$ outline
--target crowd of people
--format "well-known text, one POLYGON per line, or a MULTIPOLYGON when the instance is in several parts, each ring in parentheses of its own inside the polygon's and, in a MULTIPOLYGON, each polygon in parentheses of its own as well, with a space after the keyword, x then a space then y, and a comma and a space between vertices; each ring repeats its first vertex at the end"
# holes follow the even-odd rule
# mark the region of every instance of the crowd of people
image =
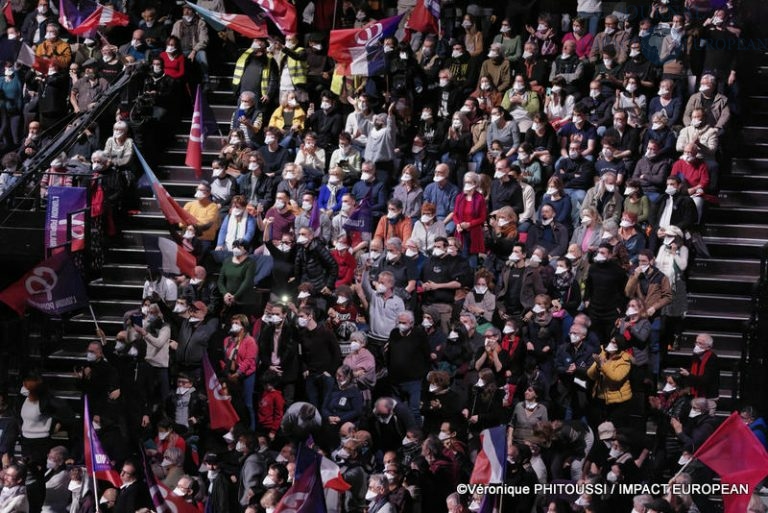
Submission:
MULTIPOLYGON (((383 73, 374 77, 343 74, 329 55, 323 2, 298 5, 302 18, 299 33, 246 41, 225 30, 216 34, 192 8, 167 2, 131 8, 130 40, 117 47, 95 37, 77 41, 58 26, 48 0, 20 9, 21 29, 9 25, 0 52, 24 40, 49 67, 30 69, 6 61, 0 129, 4 154, 0 192, 13 185, 24 162, 45 146, 38 135, 68 112, 88 112, 124 69, 142 76, 124 95, 116 119, 93 124, 69 151, 54 157, 38 188, 44 202, 48 187, 79 184, 77 169, 103 193, 107 231, 115 245, 140 192, 136 151, 150 136, 132 116, 132 105, 143 104, 156 129, 165 130, 188 112, 195 82, 207 93, 218 61, 233 59, 232 90, 237 99, 223 147, 183 207, 197 222, 172 227, 170 234, 199 264, 188 277, 149 267, 142 294, 116 334, 99 330, 75 376, 89 402, 93 427, 124 485, 95 484, 83 466, 83 442, 74 412, 34 370, 25 374, 18 398, 0 393, 1 512, 90 513, 152 510, 141 454, 149 459, 155 478, 201 512, 271 513, 292 484, 299 450, 315 450, 338 462, 349 491, 325 490, 328 512, 477 512, 483 497, 455 493, 457 484, 468 482, 486 429, 506 426, 505 483, 517 485, 558 482, 609 483, 708 482, 713 473, 690 457, 717 426, 720 370, 712 336, 700 332, 688 360, 681 359, 687 302, 686 279, 692 260, 706 251, 699 236, 707 205, 717 201, 717 179, 738 108, 738 61, 729 50, 743 30, 737 2, 663 0, 631 4, 633 14, 609 13, 599 0, 521 2, 443 3, 440 34, 418 34, 407 26, 412 4, 397 2, 404 19, 395 36, 383 38, 370 57, 383 59, 383 73), (241 420, 229 430, 212 430, 203 366, 208 357, 241 420)), ((569 497, 531 495, 506 497, 496 505, 502 513, 715 512, 720 505, 710 497, 591 494, 569 497)), ((334 15, 339 27, 360 27, 384 17, 389 5, 372 0, 358 5, 346 0, 334 15)), ((740 416, 765 446, 767 426, 754 407, 744 405, 740 416)), ((196 4, 222 12, 225 5, 215 0, 196 4)), ((749 511, 766 512, 755 498, 749 511)))

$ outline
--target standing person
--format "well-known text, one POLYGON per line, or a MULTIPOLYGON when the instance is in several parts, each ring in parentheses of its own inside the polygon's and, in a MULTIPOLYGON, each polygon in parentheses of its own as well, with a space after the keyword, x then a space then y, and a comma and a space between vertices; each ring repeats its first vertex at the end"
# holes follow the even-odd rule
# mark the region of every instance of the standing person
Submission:
POLYGON ((208 308, 201 300, 189 305, 189 316, 182 321, 176 340, 171 340, 169 347, 175 351, 175 359, 178 371, 187 373, 192 379, 193 383, 200 383, 202 376, 202 359, 208 348, 209 341, 217 332, 218 320, 212 312, 210 316, 208 308))
POLYGON ((269 371, 277 375, 276 383, 282 392, 286 404, 292 404, 295 394, 295 385, 298 379, 299 370, 298 351, 295 341, 294 330, 294 323, 287 321, 287 306, 283 304, 273 304, 266 307, 264 314, 268 321, 262 324, 262 328, 259 334, 259 371, 262 376, 269 371))
POLYGON ((478 255, 485 252, 485 244, 482 229, 487 217, 487 209, 485 199, 478 191, 479 177, 475 172, 469 172, 464 175, 464 183, 463 194, 457 196, 455 206, 453 219, 456 225, 456 230, 459 239, 462 243, 462 256, 469 259, 469 265, 473 268, 477 267, 478 255))
POLYGON ((229 332, 223 343, 224 359, 222 367, 229 385, 229 389, 235 398, 239 398, 244 404, 249 416, 251 429, 255 429, 256 414, 254 407, 254 393, 256 370, 256 363, 258 359, 258 347, 255 340, 248 332, 249 323, 247 317, 241 313, 231 317, 229 332))
POLYGON ((152 377, 151 381, 153 391, 160 387, 160 397, 164 399, 170 394, 169 381, 169 344, 171 336, 170 324, 165 321, 161 309, 154 303, 149 306, 147 317, 144 322, 144 326, 132 326, 143 339, 146 344, 146 351, 145 360, 149 366, 152 377))
POLYGON ((361 280, 361 286, 364 297, 368 304, 369 333, 368 338, 371 349, 378 363, 382 361, 382 349, 396 325, 398 314, 405 309, 403 300, 398 296, 394 294, 395 277, 390 271, 379 272, 375 286, 370 283, 370 269, 373 261, 368 260, 365 265, 361 280))
POLYGON ((221 268, 218 281, 219 291, 223 296, 224 304, 222 311, 230 315, 244 311, 256 304, 257 298, 254 287, 255 261, 249 258, 243 240, 237 240, 232 243, 232 257, 224 261, 221 268))
MULTIPOLYGON (((325 297, 330 296, 337 280, 339 269, 338 265, 329 251, 320 238, 316 239, 312 227, 303 227, 298 230, 296 259, 294 269, 294 276, 298 284, 308 282, 325 297)), ((317 305, 325 311, 325 304, 317 305)))
POLYGON ((413 312, 406 310, 398 314, 398 320, 397 328, 391 332, 385 356, 386 367, 389 371, 389 376, 395 397, 407 403, 415 419, 420 423, 421 419, 420 409, 421 395, 421 385, 430 368, 430 349, 426 334, 422 326, 415 324, 413 312))
POLYGON ((601 341, 608 340, 613 329, 615 320, 620 316, 626 301, 624 290, 627 279, 626 273, 614 258, 610 244, 601 243, 594 258, 594 262, 590 267, 585 287, 584 300, 587 312, 593 323, 592 328, 601 341))
POLYGON ((315 318, 315 313, 313 309, 305 306, 300 308, 297 318, 297 324, 299 328, 297 335, 297 346, 301 348, 301 362, 308 401, 318 408, 322 406, 325 399, 332 390, 333 386, 333 377, 341 361, 341 355, 338 343, 334 334, 327 326, 318 324, 315 318))

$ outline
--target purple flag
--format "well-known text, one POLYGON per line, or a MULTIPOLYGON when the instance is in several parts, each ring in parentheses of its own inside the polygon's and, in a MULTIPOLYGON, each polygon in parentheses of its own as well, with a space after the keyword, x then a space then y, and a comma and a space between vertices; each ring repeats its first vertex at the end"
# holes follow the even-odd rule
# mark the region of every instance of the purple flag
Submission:
POLYGON ((324 495, 322 481, 319 474, 319 455, 315 458, 283 496, 275 509, 275 513, 327 513, 324 495))
POLYGON ((113 468, 110 459, 102 447, 97 434, 93 428, 89 408, 88 395, 84 395, 84 414, 83 418, 84 434, 84 452, 86 467, 89 474, 95 474, 98 479, 102 479, 108 481, 118 488, 122 483, 120 476, 113 468))
POLYGON ((345 231, 358 232, 371 232, 371 226, 372 222, 370 204, 370 198, 371 190, 363 198, 357 208, 353 210, 348 219, 344 222, 342 227, 345 231))
POLYGON ((88 304, 88 298, 82 279, 67 252, 61 252, 38 264, 13 284, 0 293, 0 300, 22 316, 28 305, 50 315, 57 315, 83 307, 88 304))
POLYGON ((54 252, 63 251, 65 242, 71 241, 71 251, 75 252, 85 248, 85 220, 86 216, 84 210, 87 206, 87 189, 79 187, 62 187, 54 186, 48 188, 48 199, 46 215, 46 223, 44 229, 44 242, 46 250, 56 248, 54 252), (68 217, 72 213, 71 232, 67 234, 68 217))
POLYGON ((89 0, 80 0, 77 6, 69 0, 59 0, 59 24, 68 31, 81 25, 83 21, 95 11, 97 6, 96 2, 89 0))

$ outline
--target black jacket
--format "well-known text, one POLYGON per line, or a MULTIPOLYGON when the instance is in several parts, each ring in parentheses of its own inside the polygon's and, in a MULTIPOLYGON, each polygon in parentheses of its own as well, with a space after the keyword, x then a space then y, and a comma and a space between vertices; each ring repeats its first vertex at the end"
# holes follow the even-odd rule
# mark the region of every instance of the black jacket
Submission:
POLYGON ((338 265, 328 249, 322 244, 321 240, 314 239, 305 246, 299 245, 296 256, 294 275, 297 279, 299 283, 308 282, 312 283, 314 290, 318 292, 326 286, 330 289, 334 289, 338 273, 338 265))
POLYGON ((584 295, 584 302, 589 301, 588 315, 593 319, 612 321, 621 316, 626 302, 624 290, 627 279, 626 273, 619 265, 614 258, 604 263, 593 263, 589 268, 584 295))
POLYGON ((201 368, 203 355, 207 353, 211 337, 216 333, 218 325, 218 319, 214 318, 209 318, 199 322, 199 326, 195 327, 187 318, 183 321, 179 330, 179 335, 177 340, 178 344, 175 355, 176 363, 183 367, 188 367, 201 368))
POLYGON ((698 215, 696 207, 692 199, 686 195, 681 193, 677 193, 671 197, 665 194, 661 196, 656 205, 654 217, 651 223, 652 226, 659 227, 659 222, 664 211, 671 199, 672 203, 672 212, 670 218, 670 225, 676 226, 685 232, 697 224, 698 215))
POLYGON ((396 384, 408 381, 423 380, 430 369, 430 350, 427 335, 421 326, 415 325, 407 335, 401 334, 398 328, 393 329, 389 338, 389 344, 386 356, 386 361, 391 382, 396 384))
MULTIPOLYGON (((294 331, 293 324, 286 319, 282 328, 278 343, 278 354, 282 371, 282 384, 293 383, 298 379, 299 371, 298 350, 293 333, 294 331)), ((259 353, 259 373, 266 371, 271 366, 271 356, 273 348, 273 339, 275 330, 275 326, 271 324, 268 325, 262 324, 261 330, 258 335, 259 353)))
POLYGON ((137 481, 120 490, 114 508, 113 513, 133 513, 142 508, 152 508, 153 506, 147 487, 143 482, 137 481))

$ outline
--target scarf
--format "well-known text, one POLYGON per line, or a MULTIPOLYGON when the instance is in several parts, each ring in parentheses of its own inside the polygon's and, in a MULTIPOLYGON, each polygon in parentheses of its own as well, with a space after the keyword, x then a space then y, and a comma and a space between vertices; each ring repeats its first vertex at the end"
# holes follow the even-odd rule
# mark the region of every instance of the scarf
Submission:
MULTIPOLYGON (((712 353, 711 351, 707 351, 699 358, 695 359, 692 363, 690 374, 695 376, 700 377, 705 373, 705 368, 712 353)), ((703 390, 701 390, 697 387, 692 387, 691 390, 693 397, 704 397, 703 390)))
POLYGON ((230 214, 228 222, 225 240, 226 248, 231 251, 232 247, 232 243, 245 235, 247 228, 247 220, 248 218, 246 214, 241 215, 239 222, 236 216, 230 214))

